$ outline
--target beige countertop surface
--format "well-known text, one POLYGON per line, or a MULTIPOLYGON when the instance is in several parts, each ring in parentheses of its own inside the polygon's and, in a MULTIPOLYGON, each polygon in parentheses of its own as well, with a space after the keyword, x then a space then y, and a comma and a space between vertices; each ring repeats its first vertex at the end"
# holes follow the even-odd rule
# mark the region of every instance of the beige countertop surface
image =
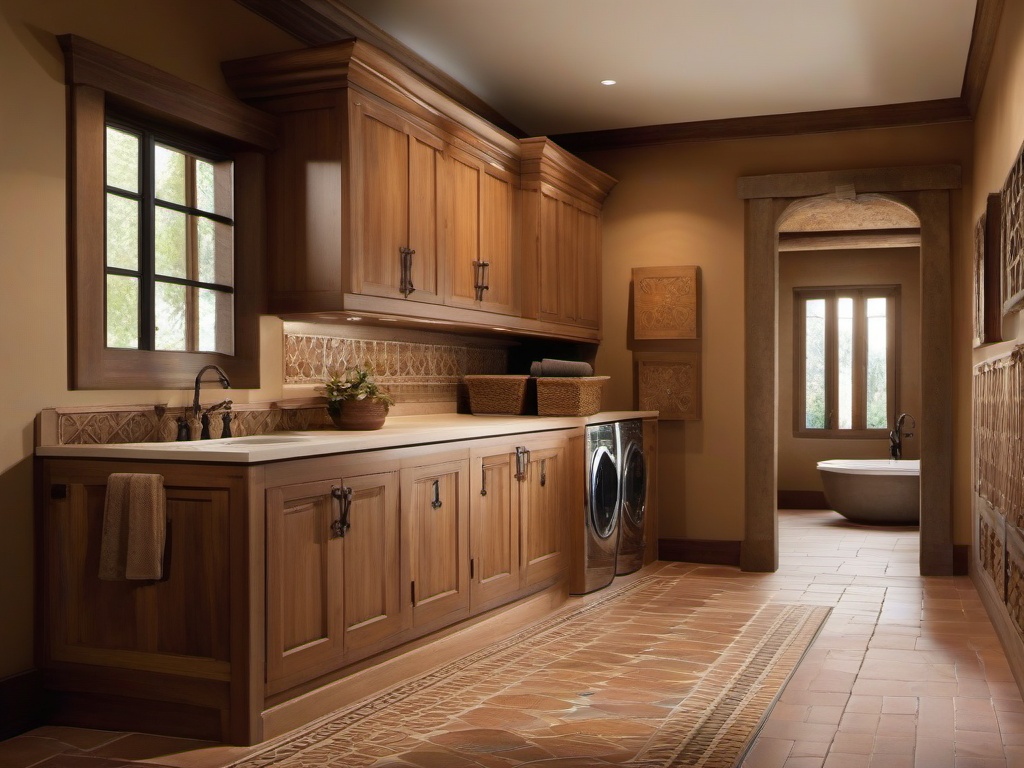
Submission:
POLYGON ((608 411, 584 417, 554 417, 458 414, 454 413, 388 417, 382 429, 370 431, 346 431, 330 430, 279 432, 269 434, 183 442, 167 442, 37 446, 36 455, 42 457, 172 461, 211 463, 251 464, 344 453, 440 443, 582 427, 587 425, 631 419, 657 417, 657 411, 608 411))

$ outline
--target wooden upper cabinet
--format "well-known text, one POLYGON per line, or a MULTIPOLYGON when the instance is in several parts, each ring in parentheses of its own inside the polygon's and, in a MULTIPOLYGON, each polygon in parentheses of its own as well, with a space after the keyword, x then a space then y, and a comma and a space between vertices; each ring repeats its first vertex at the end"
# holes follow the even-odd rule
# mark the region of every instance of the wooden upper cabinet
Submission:
POLYGON ((447 302, 454 306, 514 315, 519 314, 519 280, 517 216, 517 174, 457 150, 450 150, 446 156, 445 185, 446 193, 444 209, 445 239, 449 280, 447 302))
POLYGON ((441 302, 439 195, 441 176, 443 139, 415 126, 393 109, 367 95, 353 95, 350 103, 352 160, 350 169, 356 225, 352 229, 354 282, 352 291, 363 294, 430 302, 441 302))
POLYGON ((601 301, 601 211, 604 200, 615 183, 613 179, 563 150, 546 138, 522 139, 522 258, 524 281, 522 288, 522 313, 524 317, 590 330, 595 338, 600 338, 601 301))
POLYGON ((465 325, 494 326, 493 314, 519 316, 518 211, 519 141, 427 86, 385 54, 360 40, 334 44, 224 63, 225 78, 238 96, 278 116, 282 137, 268 167, 269 310, 283 315, 328 312, 408 316, 465 325))

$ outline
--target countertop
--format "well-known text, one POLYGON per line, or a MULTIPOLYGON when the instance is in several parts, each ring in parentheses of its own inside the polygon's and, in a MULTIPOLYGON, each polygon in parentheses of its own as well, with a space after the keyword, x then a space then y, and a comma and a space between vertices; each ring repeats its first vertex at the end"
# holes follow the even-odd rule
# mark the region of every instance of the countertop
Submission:
POLYGON ((484 438, 505 435, 574 428, 594 424, 631 419, 657 417, 657 411, 608 411, 585 417, 552 417, 496 415, 440 414, 388 417, 382 429, 370 431, 343 431, 331 430, 280 432, 261 435, 183 442, 135 443, 37 446, 35 453, 41 457, 84 458, 250 464, 343 453, 484 438))

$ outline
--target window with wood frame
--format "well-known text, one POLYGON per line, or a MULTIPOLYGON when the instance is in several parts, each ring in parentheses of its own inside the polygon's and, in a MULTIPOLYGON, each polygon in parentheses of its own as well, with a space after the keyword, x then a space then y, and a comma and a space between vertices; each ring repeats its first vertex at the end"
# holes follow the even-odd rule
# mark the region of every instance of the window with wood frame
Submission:
POLYGON ((898 401, 899 286, 856 286, 828 288, 798 288, 794 290, 794 393, 795 435, 805 437, 846 437, 867 438, 884 437, 898 401))
POLYGON ((259 387, 259 314, 263 300, 265 195, 264 186, 265 153, 276 145, 276 119, 231 97, 219 95, 73 35, 60 36, 69 93, 69 386, 74 389, 190 388, 199 369, 213 362, 226 372, 236 388, 259 387))

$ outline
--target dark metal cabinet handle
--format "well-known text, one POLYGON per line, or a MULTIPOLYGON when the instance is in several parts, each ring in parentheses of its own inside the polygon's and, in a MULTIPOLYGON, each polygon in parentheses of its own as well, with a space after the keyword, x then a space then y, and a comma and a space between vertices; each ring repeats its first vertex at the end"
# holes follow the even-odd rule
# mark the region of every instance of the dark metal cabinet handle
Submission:
POLYGON ((546 459, 541 459, 541 467, 540 486, 543 487, 546 485, 546 459))
POLYGON ((331 525, 331 529, 332 533, 335 538, 342 538, 351 526, 349 521, 353 491, 351 487, 340 487, 334 486, 331 490, 331 495, 337 509, 337 514, 331 525))
POLYGON ((487 473, 486 468, 481 464, 481 485, 480 496, 487 496, 486 480, 487 482, 487 473))
POLYGON ((400 289, 404 297, 408 297, 411 293, 415 291, 411 275, 412 265, 412 257, 416 250, 406 247, 400 247, 401 270, 400 289))
POLYGON ((483 292, 489 290, 489 286, 487 283, 487 272, 490 265, 488 261, 478 260, 474 260, 472 263, 475 269, 475 297, 477 301, 483 301, 483 292))
POLYGON ((525 447, 517 446, 515 450, 516 452, 516 468, 515 479, 521 483, 526 477, 526 468, 525 463, 528 452, 525 447))
POLYGON ((438 509, 442 506, 442 502, 440 496, 439 480, 435 479, 433 482, 433 499, 430 506, 434 509, 438 509))

